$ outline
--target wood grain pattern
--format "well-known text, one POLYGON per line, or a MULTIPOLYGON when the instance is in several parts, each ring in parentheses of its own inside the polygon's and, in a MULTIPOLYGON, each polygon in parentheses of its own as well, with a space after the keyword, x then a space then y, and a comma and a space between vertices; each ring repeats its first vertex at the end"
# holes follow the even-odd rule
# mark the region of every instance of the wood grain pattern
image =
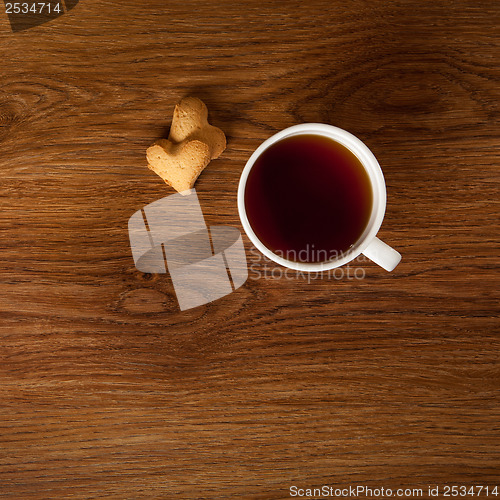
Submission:
MULTIPOLYGON (((364 485, 390 488, 453 484, 492 486, 499 483, 499 191, 500 7, 492 1, 269 1, 83 1, 61 18, 24 32, 12 33, 6 16, 0 12, 0 170, 1 283, 0 288, 0 498, 211 498, 289 499, 289 487, 364 485), (180 313, 169 277, 136 272, 128 244, 127 222, 132 212, 171 192, 145 165, 145 148, 168 130, 173 106, 184 95, 197 95, 208 104, 211 122, 227 132, 228 150, 204 171, 196 186, 208 224, 240 225, 236 207, 236 188, 242 167, 254 149, 274 132, 297 123, 318 121, 337 125, 361 137, 378 157, 388 184, 388 207, 380 236, 403 254, 403 261, 394 273, 386 273, 368 261, 355 264, 365 272, 365 279, 255 279, 254 274, 241 289, 211 304, 180 313)), ((249 241, 245 239, 249 259, 262 271, 249 241)))

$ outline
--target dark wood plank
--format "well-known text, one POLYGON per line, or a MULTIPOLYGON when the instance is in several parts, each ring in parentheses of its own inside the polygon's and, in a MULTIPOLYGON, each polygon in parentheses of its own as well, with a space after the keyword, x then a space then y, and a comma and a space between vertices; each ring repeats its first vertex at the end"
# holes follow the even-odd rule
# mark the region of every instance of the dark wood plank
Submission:
MULTIPOLYGON (((500 8, 492 1, 297 2, 110 1, 83 0, 64 16, 29 30, 12 34, 6 15, 0 13, 1 67, 0 94, 0 228, 3 236, 0 251, 0 498, 289 498, 289 487, 364 485, 391 488, 445 485, 494 485, 499 483, 499 367, 498 190, 500 8), (174 104, 185 95, 197 95, 209 105, 211 121, 228 134, 228 150, 205 170, 196 186, 207 223, 240 226, 236 206, 236 190, 241 169, 257 145, 276 131, 300 122, 326 122, 357 134, 377 155, 387 181, 388 205, 380 236, 403 254, 402 264, 391 274, 364 260, 354 263, 365 279, 258 278, 255 270, 243 288, 211 304, 180 312, 169 276, 141 274, 133 266, 127 234, 127 219, 141 207, 172 192, 146 167, 145 148, 167 132, 174 104)), ((262 273, 264 264, 245 236, 249 263, 262 273)))

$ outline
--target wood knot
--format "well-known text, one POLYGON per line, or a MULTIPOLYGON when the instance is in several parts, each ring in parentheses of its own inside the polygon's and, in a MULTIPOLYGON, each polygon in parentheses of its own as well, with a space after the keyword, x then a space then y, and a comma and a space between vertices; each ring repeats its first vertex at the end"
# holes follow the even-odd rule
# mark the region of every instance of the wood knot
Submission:
POLYGON ((140 288, 124 293, 119 301, 119 308, 130 314, 148 314, 161 313, 176 310, 175 300, 169 295, 150 288, 140 288))

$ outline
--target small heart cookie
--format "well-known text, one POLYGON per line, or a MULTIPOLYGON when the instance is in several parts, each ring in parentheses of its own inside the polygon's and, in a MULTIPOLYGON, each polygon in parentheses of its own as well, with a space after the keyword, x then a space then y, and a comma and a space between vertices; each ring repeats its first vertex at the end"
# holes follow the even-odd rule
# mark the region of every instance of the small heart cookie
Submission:
POLYGON ((147 149, 147 153, 148 167, 161 177, 165 182, 181 193, 192 188, 196 180, 211 159, 211 152, 209 146, 205 143, 199 140, 191 140, 182 142, 179 144, 174 144, 169 140, 161 139, 147 149))
POLYGON ((168 139, 174 143, 180 143, 186 140, 198 140, 207 144, 210 148, 211 159, 215 159, 219 157, 226 147, 226 138, 224 132, 220 129, 208 123, 208 110, 205 104, 199 99, 195 97, 185 97, 176 106, 174 111, 170 133, 168 139))

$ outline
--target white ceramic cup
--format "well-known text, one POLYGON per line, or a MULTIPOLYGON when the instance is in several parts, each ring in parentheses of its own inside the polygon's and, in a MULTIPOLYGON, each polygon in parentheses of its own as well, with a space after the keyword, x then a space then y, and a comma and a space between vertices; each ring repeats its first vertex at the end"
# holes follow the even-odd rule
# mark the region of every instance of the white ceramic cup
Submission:
POLYGON ((255 247, 271 260, 279 264, 292 269, 308 272, 316 272, 329 270, 346 264, 362 254, 386 270, 391 272, 401 260, 401 255, 395 250, 376 237, 384 217, 386 206, 386 187, 382 171, 376 158, 366 145, 359 139, 347 131, 327 124, 309 123, 290 127, 274 135, 261 144, 250 157, 242 172, 238 189, 238 211, 244 230, 255 247), (358 240, 348 251, 339 255, 337 259, 319 263, 297 262, 286 259, 274 253, 261 242, 254 232, 247 217, 244 196, 247 178, 256 160, 268 147, 281 140, 292 136, 305 134, 325 136, 341 144, 350 150, 361 162, 370 178, 373 195, 373 200, 370 218, 364 231, 358 240))

